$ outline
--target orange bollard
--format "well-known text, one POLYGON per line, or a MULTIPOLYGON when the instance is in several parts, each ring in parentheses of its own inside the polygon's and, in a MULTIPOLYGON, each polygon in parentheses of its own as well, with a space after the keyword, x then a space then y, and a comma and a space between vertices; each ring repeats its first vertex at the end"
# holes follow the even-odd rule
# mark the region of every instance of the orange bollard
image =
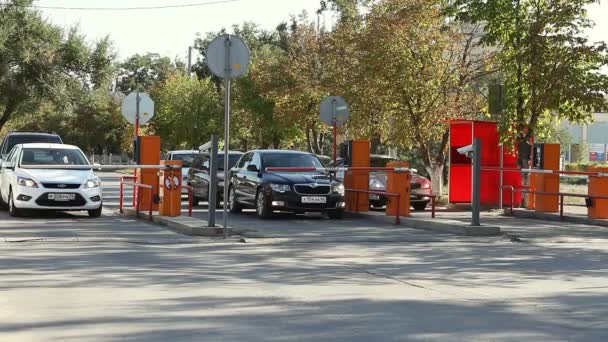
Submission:
MULTIPOLYGON (((159 177, 161 200, 160 211, 160 215, 172 217, 181 216, 181 212, 182 172, 180 168, 175 170, 162 170, 159 177)), ((174 160, 176 161, 162 161, 161 165, 182 165, 182 161, 174 160)))
MULTIPOLYGON (((588 195, 593 196, 608 196, 608 177, 589 176, 588 189, 588 195)), ((588 208, 588 217, 592 219, 608 219, 608 199, 592 199, 592 206, 588 208)), ((591 171, 594 172, 608 173, 608 168, 597 167, 591 171)))
MULTIPOLYGON (((141 136, 137 138, 140 140, 139 163, 145 165, 159 165, 160 159, 161 142, 159 136, 141 136)), ((137 172, 137 182, 143 184, 151 185, 153 188, 152 190, 154 195, 159 194, 159 188, 157 170, 155 169, 142 169, 137 172)), ((149 211, 151 206, 152 211, 158 210, 158 203, 150 203, 150 189, 137 189, 140 206, 141 211, 149 211)))
MULTIPOLYGON (((386 215, 389 216, 398 216, 410 217, 411 176, 411 172, 399 172, 387 171, 387 192, 401 195, 398 202, 396 197, 389 197, 386 209, 386 215)), ((409 167, 409 162, 393 162, 387 164, 387 167, 409 167)))
MULTIPOLYGON (((544 170, 551 170, 558 171, 559 169, 560 153, 560 144, 544 144, 543 151, 543 166, 544 170)), ((558 174, 536 174, 536 191, 556 193, 560 191, 560 178, 558 174)), ((535 195, 535 211, 541 212, 554 213, 559 212, 559 195, 535 195)))
MULTIPOLYGON (((369 140, 354 140, 351 142, 352 146, 351 156, 352 160, 352 167, 370 167, 370 162, 371 144, 369 140)), ((354 170, 346 172, 345 177, 345 186, 347 189, 362 190, 369 191, 369 171, 354 170)), ((361 212, 365 212, 369 211, 369 195, 365 193, 361 193, 347 192, 346 197, 346 207, 348 211, 361 212)))

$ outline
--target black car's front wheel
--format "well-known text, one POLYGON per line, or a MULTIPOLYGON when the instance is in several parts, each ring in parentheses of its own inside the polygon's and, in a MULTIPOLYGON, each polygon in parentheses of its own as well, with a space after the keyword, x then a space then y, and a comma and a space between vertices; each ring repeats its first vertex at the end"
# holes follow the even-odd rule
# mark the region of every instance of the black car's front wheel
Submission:
MULTIPOLYGON (((231 214, 232 213, 239 213, 242 211, 242 207, 238 202, 236 196, 236 192, 234 186, 231 186, 229 190, 228 201, 228 208, 231 214)), ((217 204, 216 204, 219 208, 219 196, 217 199, 217 204)))
POLYGON ((256 197, 256 212, 258 217, 265 219, 270 218, 272 215, 272 211, 269 205, 268 204, 268 200, 266 195, 264 191, 263 190, 259 190, 256 197))
POLYGON ((337 209, 339 210, 331 210, 327 212, 328 217, 331 219, 342 219, 344 215, 344 210, 337 209))

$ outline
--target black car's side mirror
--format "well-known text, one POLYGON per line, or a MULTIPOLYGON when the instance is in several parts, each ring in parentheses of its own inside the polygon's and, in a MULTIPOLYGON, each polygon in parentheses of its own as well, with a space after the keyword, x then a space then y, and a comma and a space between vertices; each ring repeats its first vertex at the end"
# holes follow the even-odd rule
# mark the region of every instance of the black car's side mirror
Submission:
POLYGON ((251 164, 247 166, 246 170, 252 172, 259 172, 259 170, 256 165, 251 164))

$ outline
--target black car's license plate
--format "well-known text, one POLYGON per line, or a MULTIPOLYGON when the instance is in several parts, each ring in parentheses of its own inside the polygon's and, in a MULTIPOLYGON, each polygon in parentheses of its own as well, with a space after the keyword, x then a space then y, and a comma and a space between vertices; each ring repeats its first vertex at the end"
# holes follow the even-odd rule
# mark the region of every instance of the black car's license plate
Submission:
POLYGON ((74 194, 65 194, 58 193, 54 194, 48 194, 48 200, 62 202, 68 201, 72 201, 76 199, 76 195, 74 194))
POLYGON ((303 196, 301 199, 302 203, 311 204, 325 204, 327 203, 327 199, 326 197, 316 196, 303 196))

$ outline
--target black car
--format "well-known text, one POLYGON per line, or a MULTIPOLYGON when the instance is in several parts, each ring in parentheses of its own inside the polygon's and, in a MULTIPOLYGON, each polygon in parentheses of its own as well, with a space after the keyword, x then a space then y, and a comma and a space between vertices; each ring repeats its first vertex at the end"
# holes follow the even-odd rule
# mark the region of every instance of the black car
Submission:
MULTIPOLYGON (((210 158, 209 154, 201 154, 200 156, 196 157, 188 171, 187 178, 187 184, 193 187, 193 196, 194 194, 193 204, 198 205, 200 201, 207 201, 209 198, 209 191, 211 178, 210 175, 210 158)), ((224 181, 224 153, 218 153, 218 165, 217 180, 218 184, 217 189, 217 207, 220 207, 221 201, 223 199, 224 181)), ((229 151, 229 168, 234 167, 239 160, 244 154, 243 152, 233 151, 229 151)))
POLYGON ((268 172, 266 168, 275 167, 284 167, 319 168, 324 167, 318 157, 313 154, 305 152, 280 150, 256 150, 245 153, 230 173, 229 208, 232 213, 238 213, 244 208, 255 208, 258 216, 262 218, 267 218, 271 216, 273 211, 286 211, 298 213, 313 212, 326 212, 330 218, 337 219, 342 217, 345 210, 344 187, 341 181, 326 172, 268 172))
POLYGON ((63 142, 59 135, 55 133, 51 132, 41 132, 19 131, 9 133, 5 136, 1 145, 0 146, 0 158, 4 159, 14 146, 18 144, 35 143, 53 143, 62 144, 63 142))

